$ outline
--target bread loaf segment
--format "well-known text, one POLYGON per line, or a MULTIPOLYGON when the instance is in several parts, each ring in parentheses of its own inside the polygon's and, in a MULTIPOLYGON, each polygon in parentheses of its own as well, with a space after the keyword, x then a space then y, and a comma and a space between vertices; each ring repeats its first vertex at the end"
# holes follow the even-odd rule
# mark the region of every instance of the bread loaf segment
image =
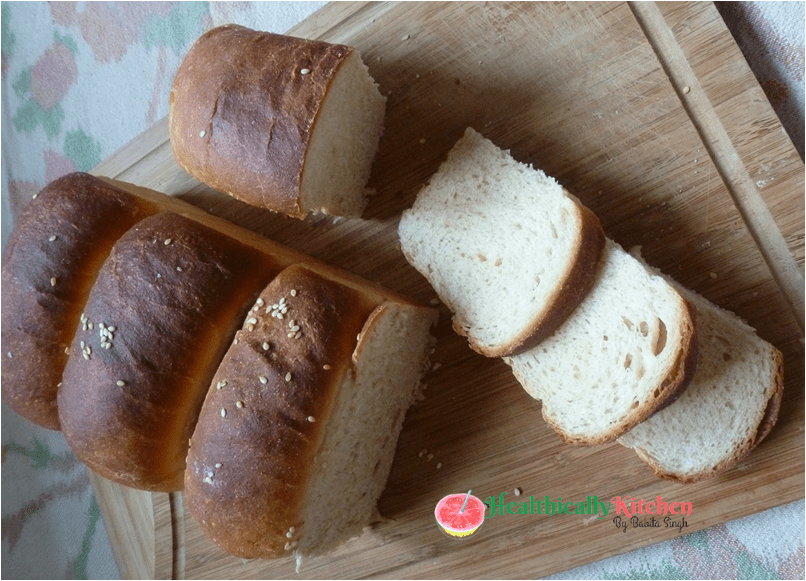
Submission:
POLYGON ((343 215, 360 215, 364 204, 364 189, 382 130, 385 102, 355 50, 351 47, 251 30, 235 24, 212 28, 195 43, 177 71, 170 95, 170 132, 173 151, 180 166, 202 182, 245 202, 302 219, 311 210, 343 215))
POLYGON ((262 292, 213 379, 189 451, 185 493, 189 509, 210 537, 233 554, 248 558, 281 556, 288 553, 286 532, 301 528, 299 513, 312 463, 343 377, 350 372, 351 358, 359 332, 375 305, 359 293, 298 266, 288 267, 262 292), (261 511, 255 511, 255 500, 261 499, 261 511))
POLYGON ((80 323, 80 316, 97 274, 114 243, 132 225, 158 210, 157 205, 106 183, 88 174, 74 173, 57 179, 44 188, 20 215, 3 258, 2 277, 2 340, 4 361, 2 367, 2 399, 18 414, 43 427, 59 430, 57 391, 68 357, 67 350, 80 323))
POLYGON ((177 214, 165 212, 139 222, 117 242, 100 272, 81 316, 82 326, 74 338, 58 398, 59 414, 65 438, 76 456, 101 475, 131 487, 167 491, 181 489, 188 441, 208 384, 245 311, 268 280, 281 269, 272 258, 214 230, 177 214))
POLYGON ((184 492, 190 513, 213 540, 229 552, 249 559, 325 553, 361 530, 368 523, 387 478, 404 414, 411 403, 431 345, 429 330, 435 315, 434 311, 350 287, 316 273, 299 264, 285 269, 261 294, 214 377, 191 442, 184 492))

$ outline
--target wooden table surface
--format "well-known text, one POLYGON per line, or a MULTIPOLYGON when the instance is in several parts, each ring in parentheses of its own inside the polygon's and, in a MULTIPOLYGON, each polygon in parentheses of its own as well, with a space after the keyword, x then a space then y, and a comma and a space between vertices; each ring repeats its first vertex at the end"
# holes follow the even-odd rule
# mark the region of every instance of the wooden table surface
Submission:
POLYGON ((803 344, 804 166, 712 3, 427 3, 333 3, 289 32, 356 46, 388 99, 386 129, 369 184, 376 190, 362 219, 298 222, 241 204, 194 181, 174 163, 164 119, 94 169, 93 173, 134 183, 180 197, 212 213, 425 302, 436 298, 432 289, 404 260, 397 242, 397 220, 467 126, 473 127, 517 158, 551 174, 599 215, 607 235, 628 248, 640 244, 645 260, 712 301, 739 314, 785 354, 785 394, 779 422, 766 441, 748 459, 719 478, 689 486, 658 480, 633 452, 616 444, 594 447, 566 446, 542 421, 539 404, 521 389, 504 363, 476 355, 450 328, 449 315, 443 308, 434 360, 440 366, 426 375, 426 399, 409 409, 388 484, 378 506, 383 519, 330 556, 307 561, 296 575, 293 560, 241 561, 215 547, 184 512, 182 495, 137 493, 94 476, 93 483, 122 575, 127 577, 322 578, 510 578, 543 576, 770 508, 804 496, 804 353, 803 344), (611 520, 579 515, 505 515, 487 519, 479 532, 468 540, 451 540, 437 529, 432 510, 443 495, 469 490, 482 499, 519 489, 528 497, 579 502, 594 496, 606 501, 615 496, 690 502, 693 508, 682 531, 670 526, 622 533, 611 520))

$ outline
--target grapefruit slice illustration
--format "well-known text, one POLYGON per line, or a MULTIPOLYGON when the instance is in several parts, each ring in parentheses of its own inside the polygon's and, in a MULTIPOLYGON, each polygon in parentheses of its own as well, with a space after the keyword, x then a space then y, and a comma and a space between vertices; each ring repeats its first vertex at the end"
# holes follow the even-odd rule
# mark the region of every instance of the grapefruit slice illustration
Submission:
POLYGON ((483 522, 486 506, 481 500, 469 493, 450 494, 440 500, 435 509, 435 518, 442 531, 451 537, 458 538, 468 537, 477 531, 483 522))

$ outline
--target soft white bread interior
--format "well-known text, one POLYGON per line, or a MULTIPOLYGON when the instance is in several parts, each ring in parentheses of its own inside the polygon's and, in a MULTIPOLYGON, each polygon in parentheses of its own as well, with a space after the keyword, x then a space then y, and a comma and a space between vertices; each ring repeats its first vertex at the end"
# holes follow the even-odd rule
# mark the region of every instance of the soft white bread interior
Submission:
POLYGON ((383 131, 386 99, 380 92, 358 52, 354 49, 345 58, 333 78, 316 117, 303 167, 300 190, 300 205, 302 211, 349 217, 356 217, 362 215, 367 199, 367 184, 383 131))
POLYGON ((608 239, 592 289, 571 315, 553 335, 528 352, 504 359, 511 367, 517 379, 531 396, 542 401, 542 416, 566 442, 578 444, 599 444, 614 440, 648 417, 679 394, 690 380, 696 366, 697 350, 695 318, 688 303, 663 277, 653 272, 614 242, 608 239))
POLYGON ((227 551, 246 558, 321 555, 360 532, 370 522, 378 498, 385 485, 405 413, 413 399, 431 347, 430 328, 435 318, 432 310, 360 291, 320 276, 300 265, 287 268, 262 292, 224 358, 207 395, 189 451, 185 490, 189 511, 205 532, 227 551))
POLYGON ((346 216, 360 216, 366 201, 366 186, 382 132, 386 102, 356 49, 347 46, 251 30, 242 26, 226 25, 212 29, 200 37, 183 60, 175 76, 170 95, 169 130, 173 151, 180 166, 200 181, 245 202, 301 219, 313 211, 346 216))
POLYGON ((769 432, 776 421, 780 407, 783 387, 783 361, 781 353, 774 347, 756 335, 755 331, 735 315, 718 307, 695 293, 683 289, 679 290, 696 309, 698 326, 699 360, 692 382, 676 401, 619 438, 620 443, 631 448, 662 477, 685 482, 692 482, 720 474, 748 455, 769 432))
POLYGON ((553 332, 576 306, 590 288, 604 243, 604 235, 597 218, 553 179, 539 170, 519 162, 469 127, 428 184, 419 192, 412 208, 403 213, 399 226, 400 245, 408 261, 429 281, 441 300, 453 312, 455 332, 467 336, 472 348, 484 355, 494 357, 517 354, 530 348, 553 332))

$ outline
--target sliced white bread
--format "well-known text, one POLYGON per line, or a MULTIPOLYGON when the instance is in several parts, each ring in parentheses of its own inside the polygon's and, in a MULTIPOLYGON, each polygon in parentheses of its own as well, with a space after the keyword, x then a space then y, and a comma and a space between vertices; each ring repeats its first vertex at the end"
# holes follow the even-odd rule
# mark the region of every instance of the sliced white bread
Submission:
POLYGON ((691 291, 680 290, 697 311, 699 357, 696 372, 691 383, 675 402, 634 428, 619 439, 620 443, 635 450, 638 455, 651 466, 658 476, 685 482, 691 482, 714 476, 726 470, 748 455, 769 432, 777 419, 783 388, 783 357, 776 348, 757 336, 754 330, 733 314, 718 307, 691 291))
POLYGON ((604 235, 598 219, 553 179, 541 171, 519 162, 469 127, 429 182, 419 193, 413 207, 403 213, 399 226, 400 245, 408 261, 429 281, 441 300, 453 313, 453 325, 456 332, 467 337, 472 348, 483 355, 497 357, 523 352, 535 345, 557 328, 589 290, 604 243, 604 235))
POLYGON ((592 289, 561 327, 550 337, 528 352, 504 359, 512 368, 517 379, 531 396, 542 401, 542 415, 566 442, 577 444, 601 444, 618 438, 677 396, 690 380, 697 360, 696 328, 692 310, 686 300, 660 275, 655 273, 608 238, 592 289))

